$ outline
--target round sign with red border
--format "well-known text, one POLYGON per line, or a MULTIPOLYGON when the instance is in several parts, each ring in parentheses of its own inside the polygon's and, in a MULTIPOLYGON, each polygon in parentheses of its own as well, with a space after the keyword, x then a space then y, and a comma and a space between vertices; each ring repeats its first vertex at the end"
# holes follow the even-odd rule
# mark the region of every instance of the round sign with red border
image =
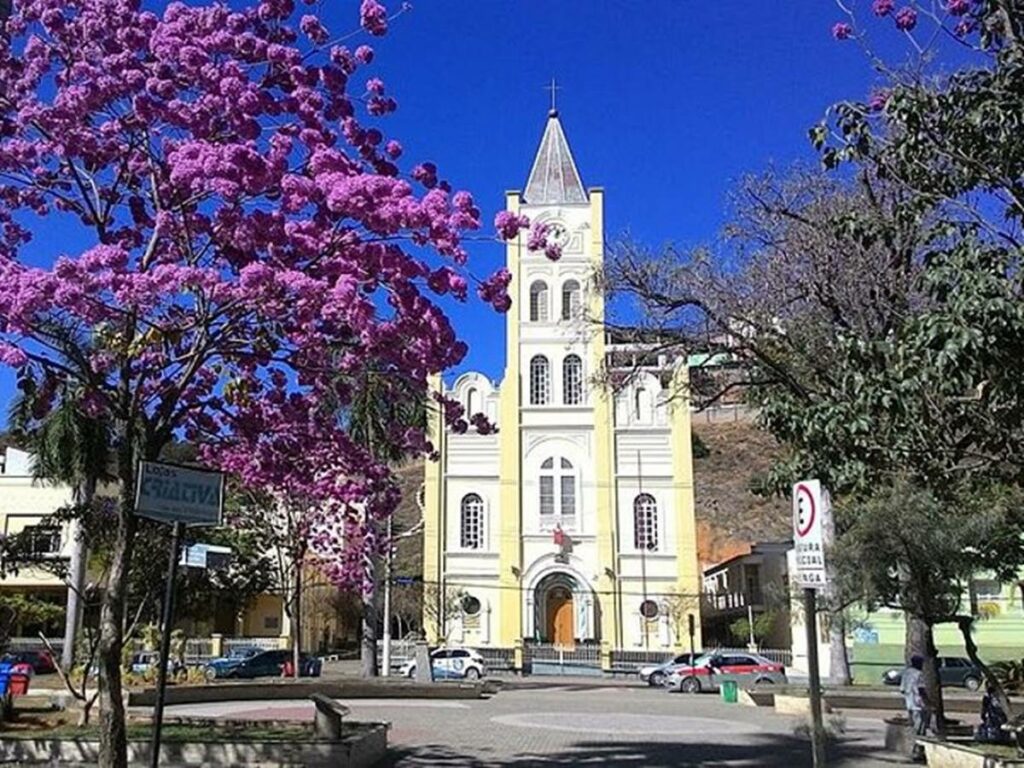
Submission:
POLYGON ((797 537, 806 537, 812 529, 814 525, 817 513, 813 494, 811 490, 807 485, 801 483, 796 486, 797 501, 796 524, 797 537))

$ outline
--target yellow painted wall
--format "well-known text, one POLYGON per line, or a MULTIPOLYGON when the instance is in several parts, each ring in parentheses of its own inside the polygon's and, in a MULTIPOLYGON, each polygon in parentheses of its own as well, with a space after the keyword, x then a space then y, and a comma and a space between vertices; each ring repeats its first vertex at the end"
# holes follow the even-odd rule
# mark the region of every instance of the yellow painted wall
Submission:
POLYGON ((695 619, 695 646, 701 648, 701 636, 699 598, 702 582, 697 550, 697 538, 694 497, 694 479, 691 434, 691 425, 688 366, 682 362, 675 376, 671 404, 672 445, 673 461, 673 504, 676 514, 676 528, 679 537, 677 590, 679 594, 691 597, 694 603, 692 612, 695 619))
MULTIPOLYGON (((27 527, 41 523, 46 516, 71 503, 72 494, 69 486, 52 484, 29 477, 9 476, 0 478, 0 528, 5 536, 22 532, 27 527)), ((1 580, 4 587, 63 587, 63 582, 51 574, 39 569, 26 568, 1 580)), ((62 537, 62 551, 66 554, 68 539, 66 532, 62 537)))
POLYGON ((247 637, 277 637, 287 632, 286 619, 283 612, 282 601, 278 595, 258 595, 254 600, 245 610, 240 621, 239 635, 247 637))
MULTIPOLYGON (((619 607, 615 605, 613 595, 617 594, 615 553, 617 549, 614 504, 614 454, 613 421, 611 394, 606 388, 599 388, 593 394, 594 409, 595 473, 595 493, 598 557, 601 568, 596 585, 602 610, 600 636, 605 641, 616 645, 619 635, 619 607)), ((595 269, 603 265, 603 215, 604 193, 602 188, 591 188, 589 192, 591 213, 590 230, 592 240, 590 246, 591 260, 595 269)), ((605 341, 603 329, 598 328, 592 340, 590 370, 602 371, 605 361, 605 341)), ((590 317, 604 318, 603 294, 597 290, 588 290, 590 317)))
MULTIPOLYGON (((499 580, 500 592, 498 600, 499 620, 497 644, 509 647, 522 638, 522 602, 520 593, 522 565, 521 532, 521 453, 520 414, 521 382, 519 352, 519 325, 521 311, 519 305, 519 267, 523 244, 521 236, 507 243, 506 251, 507 267, 513 276, 508 290, 513 302, 506 321, 506 369, 500 392, 499 434, 500 468, 499 580)), ((508 192, 506 196, 506 210, 518 214, 522 200, 518 192, 508 192)))

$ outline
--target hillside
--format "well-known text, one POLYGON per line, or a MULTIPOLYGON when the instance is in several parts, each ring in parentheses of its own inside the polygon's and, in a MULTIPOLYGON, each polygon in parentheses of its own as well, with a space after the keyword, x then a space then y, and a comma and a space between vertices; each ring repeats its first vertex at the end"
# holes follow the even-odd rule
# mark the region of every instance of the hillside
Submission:
POLYGON ((710 424, 702 414, 694 414, 693 431, 707 447, 709 455, 694 460, 696 513, 698 528, 698 551, 702 569, 747 551, 748 544, 763 541, 778 541, 790 538, 791 515, 788 500, 774 498, 767 499, 754 495, 750 490, 751 479, 767 470, 781 449, 771 436, 757 428, 749 418, 710 424))

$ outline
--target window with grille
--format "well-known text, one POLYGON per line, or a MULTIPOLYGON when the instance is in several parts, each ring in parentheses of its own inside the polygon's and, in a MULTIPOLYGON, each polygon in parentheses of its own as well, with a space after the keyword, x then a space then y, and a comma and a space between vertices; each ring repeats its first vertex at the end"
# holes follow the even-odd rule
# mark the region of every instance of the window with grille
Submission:
POLYGON ((576 355, 568 355, 563 361, 563 403, 567 405, 580 405, 583 401, 583 380, 582 359, 576 355))
POLYGON ((580 315, 581 299, 581 291, 579 282, 575 280, 569 280, 564 283, 562 289, 562 310, 561 314, 563 320, 577 319, 580 315))
POLYGON ((656 550, 658 546, 658 530, 657 507, 655 499, 649 494, 639 494, 634 501, 634 545, 637 550, 656 550))
POLYGON ((538 280, 532 283, 530 287, 530 320, 533 322, 546 322, 548 319, 548 285, 543 281, 538 280))
POLYGON ((60 529, 52 525, 43 524, 26 526, 20 534, 28 552, 33 555, 56 555, 60 553, 61 547, 61 533, 60 529))
POLYGON ((572 463, 564 458, 560 458, 556 467, 556 459, 549 458, 541 464, 540 485, 540 515, 545 516, 552 516, 556 514, 561 517, 573 517, 576 513, 576 477, 572 463))
POLYGON ((462 549, 482 549, 484 542, 484 507, 482 498, 476 494, 469 494, 463 497, 461 504, 461 521, 460 528, 461 536, 460 541, 462 549))
POLYGON ((548 403, 550 398, 550 374, 549 363, 546 357, 539 355, 532 358, 530 362, 530 404, 535 405, 544 405, 548 403))

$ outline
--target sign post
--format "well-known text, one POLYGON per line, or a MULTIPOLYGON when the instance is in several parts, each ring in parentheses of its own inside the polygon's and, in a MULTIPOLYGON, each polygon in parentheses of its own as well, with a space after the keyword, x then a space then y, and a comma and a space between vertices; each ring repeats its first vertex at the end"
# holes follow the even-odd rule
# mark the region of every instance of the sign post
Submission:
POLYGON ((809 673, 810 703, 812 719, 812 748, 814 768, 822 768, 826 765, 825 742, 822 714, 818 645, 816 591, 825 589, 828 585, 824 555, 824 524, 831 514, 827 493, 823 492, 820 482, 816 480, 800 481, 793 486, 793 525, 796 569, 795 581, 803 590, 803 596, 809 673))
POLYGON ((687 616, 688 629, 690 652, 690 658, 689 662, 692 667, 695 661, 695 618, 693 613, 689 613, 687 616))
POLYGON ((174 586, 180 557, 181 540, 185 526, 210 526, 220 524, 223 510, 224 477, 222 473, 157 462, 141 461, 138 466, 135 505, 135 514, 174 524, 163 608, 161 646, 158 664, 157 697, 154 710, 150 766, 158 768, 171 633, 173 625, 174 586))

